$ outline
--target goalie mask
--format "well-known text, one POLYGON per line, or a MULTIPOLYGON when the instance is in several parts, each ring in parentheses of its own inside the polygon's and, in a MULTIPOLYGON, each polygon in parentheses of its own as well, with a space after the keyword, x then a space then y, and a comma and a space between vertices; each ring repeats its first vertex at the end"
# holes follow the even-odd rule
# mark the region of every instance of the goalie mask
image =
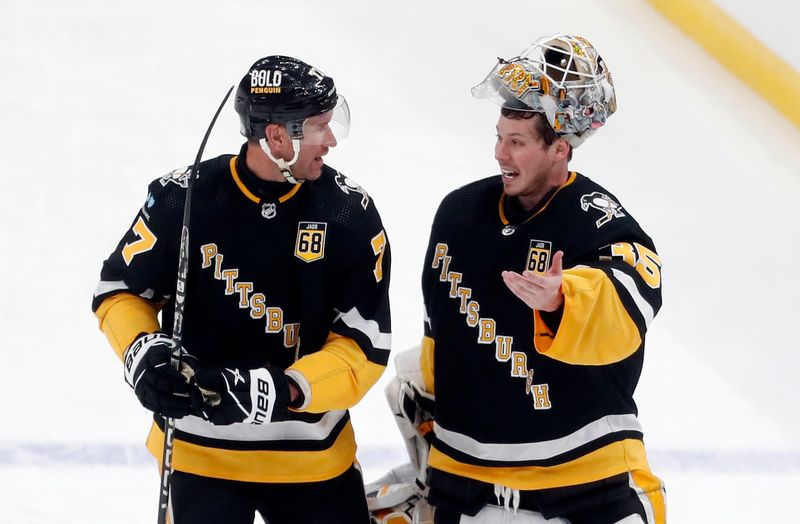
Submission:
POLYGON ((509 109, 543 113, 556 133, 568 141, 573 148, 577 147, 597 129, 605 124, 608 117, 616 111, 616 99, 612 80, 606 64, 591 44, 583 37, 559 34, 539 39, 515 57, 507 60, 501 59, 483 81, 471 89, 474 97, 488 99, 501 106, 509 109))

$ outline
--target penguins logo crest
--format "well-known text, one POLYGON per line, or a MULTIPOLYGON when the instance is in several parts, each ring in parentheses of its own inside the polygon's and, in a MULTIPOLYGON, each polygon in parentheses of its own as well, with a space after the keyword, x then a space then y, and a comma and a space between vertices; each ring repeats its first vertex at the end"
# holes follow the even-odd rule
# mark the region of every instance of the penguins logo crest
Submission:
POLYGON ((361 204, 362 208, 366 210, 369 203, 370 198, 366 191, 359 185, 342 174, 338 172, 337 173, 334 180, 341 191, 348 195, 352 192, 358 193, 362 195, 361 204))
POLYGON ((160 178, 159 181, 162 186, 165 186, 169 183, 173 183, 185 189, 188 188, 188 181, 192 174, 190 166, 187 166, 182 168, 176 169, 165 175, 160 178))
POLYGON ((591 192, 593 193, 583 195, 580 200, 580 204, 583 211, 587 211, 591 208, 596 209, 603 212, 603 215, 595 222, 598 229, 614 218, 621 218, 626 216, 622 210, 622 206, 608 195, 600 192, 591 192))

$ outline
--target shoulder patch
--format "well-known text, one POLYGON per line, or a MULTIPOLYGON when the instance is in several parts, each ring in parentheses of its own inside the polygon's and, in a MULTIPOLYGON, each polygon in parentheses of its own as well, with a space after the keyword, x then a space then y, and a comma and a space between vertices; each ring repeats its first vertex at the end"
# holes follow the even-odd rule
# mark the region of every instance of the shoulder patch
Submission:
POLYGON ((351 193, 357 193, 361 195, 361 205, 364 210, 368 208, 370 198, 366 191, 359 185, 344 175, 337 171, 334 180, 338 188, 343 192, 348 195, 351 193))
POLYGON ((550 266, 552 255, 552 242, 541 240, 531 239, 526 266, 526 270, 542 275, 546 274, 550 266))
POLYGON ((591 193, 582 195, 580 199, 581 210, 588 212, 589 207, 603 212, 603 216, 596 220, 596 225, 598 229, 605 224, 614 218, 621 218, 626 216, 621 205, 612 198, 606 194, 596 191, 591 193))
POLYGON ((162 186, 165 186, 169 183, 173 183, 185 189, 188 187, 188 181, 191 174, 191 166, 186 166, 174 170, 160 178, 159 181, 162 186))
POLYGON ((322 259, 325 255, 325 244, 327 227, 327 223, 323 222, 312 222, 304 221, 298 223, 298 227, 295 248, 295 256, 306 262, 311 262, 322 259))

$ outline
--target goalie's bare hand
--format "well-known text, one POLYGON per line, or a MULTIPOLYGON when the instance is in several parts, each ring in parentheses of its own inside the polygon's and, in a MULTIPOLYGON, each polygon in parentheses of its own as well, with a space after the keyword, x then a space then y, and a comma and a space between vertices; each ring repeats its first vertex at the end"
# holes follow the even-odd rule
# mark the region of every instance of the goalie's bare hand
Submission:
POLYGON ((550 312, 554 311, 562 305, 564 300, 561 286, 563 278, 562 267, 563 251, 558 251, 554 255, 549 269, 544 275, 527 270, 520 274, 513 271, 503 271, 501 275, 506 285, 510 291, 532 309, 550 312))

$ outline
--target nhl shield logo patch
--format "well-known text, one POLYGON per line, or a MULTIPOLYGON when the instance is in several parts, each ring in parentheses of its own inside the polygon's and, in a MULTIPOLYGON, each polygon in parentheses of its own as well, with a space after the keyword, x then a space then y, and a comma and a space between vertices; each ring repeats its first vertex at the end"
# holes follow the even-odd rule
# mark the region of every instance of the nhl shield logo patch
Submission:
POLYGON ((549 267, 552 254, 552 243, 549 241, 535 240, 531 239, 530 244, 526 267, 527 270, 539 274, 545 274, 549 267))
POLYGON ((323 222, 299 222, 294 255, 306 262, 312 262, 324 258, 325 245, 327 224, 323 222))

